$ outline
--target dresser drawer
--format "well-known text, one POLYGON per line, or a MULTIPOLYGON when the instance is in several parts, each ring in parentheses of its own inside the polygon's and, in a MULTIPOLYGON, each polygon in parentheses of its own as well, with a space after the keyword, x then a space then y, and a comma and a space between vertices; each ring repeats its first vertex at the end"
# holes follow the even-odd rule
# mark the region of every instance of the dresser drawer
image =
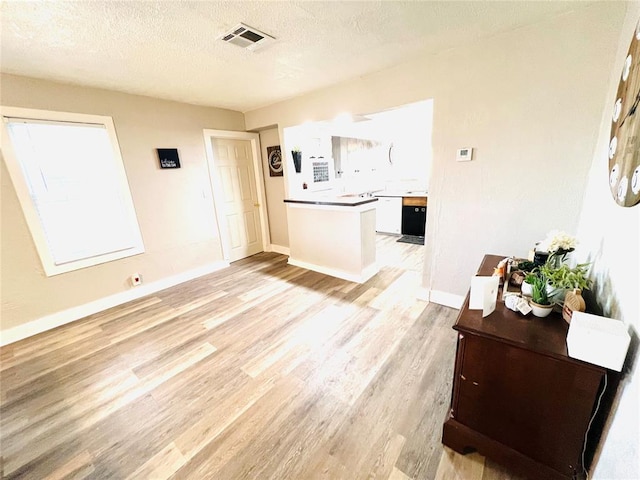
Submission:
POLYGON ((571 475, 578 466, 583 446, 585 429, 588 424, 603 375, 599 372, 485 338, 466 334, 463 341, 463 359, 459 369, 457 396, 454 403, 456 420, 475 431, 512 448, 534 460, 542 462, 560 472, 571 475))

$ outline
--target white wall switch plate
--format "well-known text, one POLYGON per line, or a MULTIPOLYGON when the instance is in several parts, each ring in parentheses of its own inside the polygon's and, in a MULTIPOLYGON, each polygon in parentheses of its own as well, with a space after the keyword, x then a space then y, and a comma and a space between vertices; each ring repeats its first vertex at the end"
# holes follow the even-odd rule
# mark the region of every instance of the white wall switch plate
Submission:
POLYGON ((460 162, 466 161, 470 161, 472 160, 473 152, 473 148, 469 147, 465 147, 467 148, 462 148, 457 150, 456 160, 460 162))

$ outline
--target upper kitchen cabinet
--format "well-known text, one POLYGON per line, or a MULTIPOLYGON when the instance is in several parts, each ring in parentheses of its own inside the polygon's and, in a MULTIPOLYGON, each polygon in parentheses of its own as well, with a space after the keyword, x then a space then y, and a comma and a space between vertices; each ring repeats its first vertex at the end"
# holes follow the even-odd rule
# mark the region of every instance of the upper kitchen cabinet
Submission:
POLYGON ((333 130, 332 149, 337 174, 341 171, 346 189, 365 187, 364 190, 382 190, 400 192, 411 190, 428 190, 432 153, 431 141, 433 105, 433 101, 425 101, 390 110, 358 117, 358 121, 346 128, 333 130))
POLYGON ((379 182, 382 174, 386 167, 385 162, 388 150, 388 145, 386 142, 367 139, 332 136, 332 152, 335 168, 336 178, 350 179, 355 180, 369 178, 373 182, 379 182))

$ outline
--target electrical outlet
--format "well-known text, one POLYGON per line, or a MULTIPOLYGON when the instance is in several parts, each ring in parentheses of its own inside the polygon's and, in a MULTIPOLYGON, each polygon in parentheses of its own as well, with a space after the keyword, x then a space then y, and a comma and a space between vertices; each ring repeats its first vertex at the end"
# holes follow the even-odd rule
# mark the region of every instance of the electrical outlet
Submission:
POLYGON ((129 280, 130 280, 132 286, 138 286, 142 284, 142 276, 139 274, 134 274, 132 275, 131 275, 129 280))

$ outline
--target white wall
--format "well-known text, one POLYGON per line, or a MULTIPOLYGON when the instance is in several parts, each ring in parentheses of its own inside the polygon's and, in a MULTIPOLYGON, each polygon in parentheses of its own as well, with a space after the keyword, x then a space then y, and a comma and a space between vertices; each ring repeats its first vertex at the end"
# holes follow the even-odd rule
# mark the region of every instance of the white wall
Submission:
POLYGON ((222 260, 204 147, 203 128, 245 131, 242 112, 196 106, 97 89, 74 86, 10 75, 2 75, 1 105, 113 116, 124 164, 145 246, 143 254, 51 277, 45 275, 9 176, 2 161, 1 221, 2 281, 1 332, 21 327, 43 317, 129 291, 128 278, 133 273, 142 273, 145 284, 161 281, 222 260), (155 148, 178 147, 182 168, 174 170, 160 170, 155 148))
MULTIPOLYGON (((287 153, 281 144, 279 133, 277 127, 272 129, 264 130, 259 132, 262 151, 263 167, 263 172, 265 183, 265 191, 269 221, 269 227, 271 242, 277 250, 281 251, 286 250, 289 246, 289 242, 287 226, 287 213, 285 203, 284 205, 285 191, 284 184, 285 180, 285 176, 275 177, 270 177, 268 162, 267 147, 281 145, 282 150, 283 162, 288 160, 287 153)), ((290 174, 290 171, 285 171, 284 175, 290 174)))
POLYGON ((633 350, 627 361, 626 371, 618 390, 616 413, 612 418, 594 472, 594 479, 640 479, 640 411, 638 340, 640 323, 640 205, 630 208, 619 207, 613 200, 608 183, 608 147, 613 105, 623 63, 626 57, 631 37, 640 16, 640 3, 630 4, 621 33, 614 68, 610 69, 609 88, 603 99, 603 110, 600 132, 591 167, 588 184, 584 197, 578 232, 581 242, 575 254, 580 260, 593 261, 592 273, 596 281, 596 293, 606 316, 625 321, 633 333, 633 350))
POLYGON ((582 199, 597 137, 610 71, 613 65, 625 4, 617 2, 603 2, 588 6, 577 3, 575 11, 479 41, 471 45, 428 56, 333 87, 244 114, 248 129, 277 124, 284 127, 314 120, 334 118, 339 112, 373 112, 430 98, 434 100, 433 137, 433 162, 430 180, 424 287, 462 297, 466 291, 470 280, 485 252, 525 255, 534 243, 555 227, 574 233, 578 225, 582 199), (455 163, 455 152, 459 147, 476 147, 475 160, 469 163, 455 163))

